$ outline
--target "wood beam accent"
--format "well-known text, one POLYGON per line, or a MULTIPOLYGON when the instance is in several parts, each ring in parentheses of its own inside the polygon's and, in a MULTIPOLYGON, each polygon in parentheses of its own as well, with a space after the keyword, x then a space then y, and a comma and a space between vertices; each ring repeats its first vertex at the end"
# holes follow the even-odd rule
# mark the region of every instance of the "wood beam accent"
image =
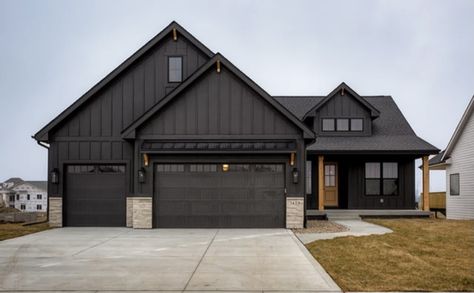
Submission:
POLYGON ((319 157, 318 155, 318 210, 324 210, 324 156, 320 155, 319 157))
POLYGON ((430 181, 429 165, 429 161, 428 156, 423 156, 422 161, 422 178, 423 182, 422 201, 422 209, 425 211, 429 211, 430 209, 429 199, 430 181))

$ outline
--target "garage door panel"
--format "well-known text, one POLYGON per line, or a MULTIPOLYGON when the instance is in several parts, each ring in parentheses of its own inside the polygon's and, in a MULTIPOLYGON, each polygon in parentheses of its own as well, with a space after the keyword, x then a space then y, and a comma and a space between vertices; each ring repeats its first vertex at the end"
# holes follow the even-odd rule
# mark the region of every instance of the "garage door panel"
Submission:
MULTIPOLYGON (((284 165, 266 164, 258 166, 253 164, 229 164, 229 170, 225 173, 220 164, 181 164, 182 172, 166 172, 165 167, 156 168, 155 178, 154 209, 154 221, 156 227, 176 228, 180 227, 197 228, 207 228, 226 227, 230 228, 271 227, 284 227, 285 220, 284 183, 284 165)), ((167 170, 176 169, 176 167, 167 166, 167 170)))
POLYGON ((67 168, 65 198, 65 224, 68 226, 125 226, 126 212, 126 187, 125 166, 121 165, 69 165, 67 168))

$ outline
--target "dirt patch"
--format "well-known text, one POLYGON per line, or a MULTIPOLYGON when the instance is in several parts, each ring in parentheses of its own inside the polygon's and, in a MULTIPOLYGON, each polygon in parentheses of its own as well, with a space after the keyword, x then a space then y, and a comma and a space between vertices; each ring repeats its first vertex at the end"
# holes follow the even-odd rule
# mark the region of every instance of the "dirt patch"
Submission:
POLYGON ((321 220, 310 220, 312 221, 307 221, 307 227, 303 229, 294 229, 293 231, 297 233, 331 233, 344 232, 349 230, 348 228, 344 226, 331 221, 321 220))

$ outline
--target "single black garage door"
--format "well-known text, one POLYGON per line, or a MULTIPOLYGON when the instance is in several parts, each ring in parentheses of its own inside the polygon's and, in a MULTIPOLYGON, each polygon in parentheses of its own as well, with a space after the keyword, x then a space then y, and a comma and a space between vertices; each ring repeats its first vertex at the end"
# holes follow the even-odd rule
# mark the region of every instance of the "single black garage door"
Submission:
POLYGON ((126 218, 126 189, 125 166, 121 165, 68 165, 67 168, 64 213, 65 225, 70 226, 102 226, 106 227, 119 226, 125 226, 126 218))
POLYGON ((285 226, 284 164, 156 164, 155 168, 154 221, 155 227, 168 228, 271 228, 285 226))

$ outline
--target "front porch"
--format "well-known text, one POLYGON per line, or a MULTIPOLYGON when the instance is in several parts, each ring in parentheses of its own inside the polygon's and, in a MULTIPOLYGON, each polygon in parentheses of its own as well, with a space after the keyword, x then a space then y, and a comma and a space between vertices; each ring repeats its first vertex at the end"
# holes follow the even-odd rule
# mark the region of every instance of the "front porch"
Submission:
POLYGON ((347 215, 357 213, 362 216, 385 216, 389 217, 412 216, 429 216, 429 183, 428 156, 422 156, 423 166, 423 189, 418 211, 415 196, 415 161, 421 155, 388 153, 382 154, 314 154, 308 153, 306 180, 307 191, 306 196, 307 200, 306 208, 308 216, 313 217, 343 213, 347 215))
POLYGON ((339 209, 317 210, 312 209, 306 211, 306 219, 309 220, 318 219, 341 220, 345 220, 365 218, 373 217, 374 218, 413 218, 430 217, 431 213, 430 211, 415 210, 399 209, 376 209, 372 210, 362 209, 339 209))

